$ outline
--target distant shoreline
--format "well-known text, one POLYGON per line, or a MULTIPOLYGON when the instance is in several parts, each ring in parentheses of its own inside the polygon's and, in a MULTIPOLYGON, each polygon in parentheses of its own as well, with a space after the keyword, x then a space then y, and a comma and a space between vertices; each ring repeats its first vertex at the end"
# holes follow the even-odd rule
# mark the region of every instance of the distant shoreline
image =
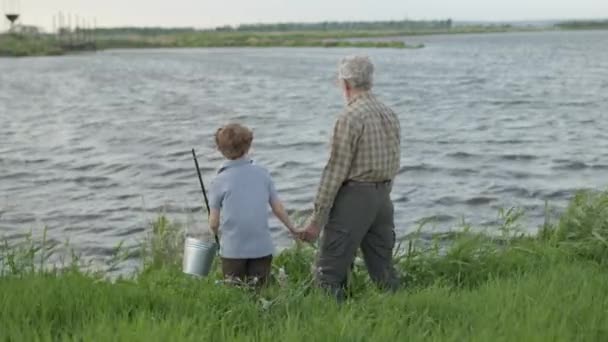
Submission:
POLYGON ((536 32, 569 31, 608 29, 608 22, 595 22, 589 23, 565 22, 551 27, 512 27, 507 25, 489 26, 460 26, 444 29, 390 30, 348 30, 264 32, 248 31, 182 31, 158 29, 154 30, 142 29, 102 29, 95 33, 95 41, 84 44, 69 44, 53 35, 42 34, 34 35, 6 34, 0 35, 0 57, 56 56, 80 52, 114 49, 165 48, 214 48, 237 47, 314 47, 337 48, 371 48, 416 49, 423 48, 424 44, 409 44, 398 38, 418 36, 476 34, 519 32, 536 32), (395 38, 390 40, 372 40, 379 38, 395 38))

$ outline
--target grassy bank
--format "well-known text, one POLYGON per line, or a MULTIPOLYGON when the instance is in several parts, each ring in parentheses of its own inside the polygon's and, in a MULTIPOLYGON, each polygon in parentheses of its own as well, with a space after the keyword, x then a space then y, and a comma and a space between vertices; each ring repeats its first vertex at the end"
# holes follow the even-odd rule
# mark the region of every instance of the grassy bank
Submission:
POLYGON ((0 34, 0 56, 9 57, 39 56, 60 55, 66 51, 53 39, 43 36, 36 37, 12 34, 0 34))
POLYGON ((373 38, 399 37, 417 35, 505 32, 516 29, 507 25, 481 25, 453 26, 451 20, 441 21, 405 21, 373 22, 353 22, 297 23, 242 25, 235 27, 221 27, 211 30, 199 30, 184 28, 167 29, 159 28, 143 28, 131 27, 96 29, 94 33, 101 43, 108 47, 297 47, 366 47, 389 48, 419 48, 423 45, 407 45, 401 37, 390 41, 378 41, 373 38), (360 39, 370 38, 368 40, 350 40, 355 38, 360 39))
POLYGON ((360 32, 356 31, 344 32, 265 32, 258 33, 252 32, 221 32, 205 31, 186 33, 176 33, 166 34, 162 33, 152 34, 106 34, 102 33, 97 35, 100 46, 104 48, 139 48, 146 47, 157 48, 236 47, 355 47, 378 48, 420 48, 420 45, 408 45, 401 40, 387 41, 349 41, 348 38, 360 38, 387 37, 392 32, 375 32, 376 36, 369 32, 360 32))
POLYGON ((60 271, 40 271, 42 246, 34 244, 5 248, 2 255, 2 276, 0 280, 0 340, 18 341, 45 340, 180 341, 233 341, 401 341, 405 340, 458 341, 597 341, 608 339, 608 294, 605 290, 608 276, 608 194, 581 193, 572 202, 569 208, 555 224, 547 223, 536 237, 526 237, 518 232, 517 213, 509 212, 503 217, 502 235, 496 237, 467 233, 438 236, 430 240, 414 234, 404 247, 405 252, 398 260, 398 267, 403 278, 404 288, 394 295, 377 292, 370 284, 361 265, 357 264, 351 283, 352 298, 345 304, 337 305, 310 286, 310 266, 313 250, 307 247, 289 249, 276 258, 276 268, 283 267, 288 275, 287 280, 279 278, 270 288, 258 294, 249 291, 216 284, 219 274, 200 280, 182 275, 179 269, 181 232, 162 217, 154 224, 153 235, 143 254, 144 264, 140 273, 131 278, 108 282, 99 274, 83 272, 76 262, 60 271))
POLYGON ((91 41, 73 41, 59 40, 53 36, 40 34, 38 35, 12 34, 0 34, 0 57, 17 57, 40 56, 53 56, 86 51, 93 51, 97 48, 95 43, 91 41))
POLYGON ((359 48, 391 48, 395 49, 416 48, 423 48, 422 44, 409 45, 400 40, 382 41, 350 41, 345 38, 359 37, 358 33, 320 33, 308 32, 284 34, 280 33, 253 33, 196 32, 192 33, 180 33, 147 35, 129 34, 108 35, 99 34, 96 39, 95 46, 80 48, 80 46, 61 44, 54 36, 46 35, 30 36, 26 35, 6 34, 0 35, 0 56, 9 57, 44 56, 62 55, 86 50, 128 48, 205 48, 228 47, 315 47, 338 48, 342 47, 359 48))
POLYGON ((608 29, 608 20, 597 20, 599 21, 588 20, 586 21, 582 20, 580 21, 570 21, 559 23, 555 26, 561 29, 570 30, 604 30, 608 29))
POLYGON ((173 47, 337 47, 390 48, 423 48, 421 44, 407 44, 402 38, 385 41, 379 41, 373 39, 421 35, 447 34, 488 33, 504 32, 517 30, 508 26, 499 25, 495 26, 464 26, 444 28, 429 28, 395 29, 390 27, 375 29, 348 29, 340 28, 323 30, 313 29, 305 29, 298 27, 273 31, 266 31, 275 27, 264 28, 265 26, 255 27, 245 30, 232 30, 200 31, 126 28, 108 29, 100 29, 95 32, 101 46, 108 48, 173 47), (257 28, 261 31, 251 31, 257 28), (354 41, 351 39, 364 39, 354 41))
MULTIPOLYGON (((387 48, 400 49, 425 47, 421 44, 407 44, 402 38, 379 41, 373 39, 419 35, 505 32, 513 29, 507 26, 467 26, 444 28, 423 27, 408 29, 396 29, 388 27, 379 29, 349 29, 339 28, 323 30, 309 29, 278 31, 267 31, 264 27, 260 27, 261 31, 241 30, 209 30, 130 28, 100 29, 85 32, 91 36, 95 36, 96 48, 103 49, 126 48, 206 48, 229 47, 298 47, 357 48, 387 48)), ((73 52, 78 49, 62 44, 52 36, 43 34, 35 36, 0 34, 0 56, 34 56, 57 55, 73 52)), ((65 32, 63 39, 68 39, 70 34, 65 32)))
MULTIPOLYGON (((336 22, 304 24, 293 23, 275 24, 243 25, 236 27, 222 27, 210 30, 198 30, 191 28, 142 28, 132 27, 104 28, 92 30, 80 30, 76 32, 64 31, 62 39, 69 39, 70 35, 94 37, 96 42, 96 48, 102 49, 125 48, 206 48, 229 47, 308 47, 389 48, 397 49, 414 48, 423 48, 424 44, 407 44, 402 37, 413 36, 447 34, 472 34, 553 30, 557 29, 566 30, 602 29, 608 28, 607 21, 575 21, 558 23, 551 27, 514 26, 497 24, 477 25, 453 25, 451 20, 437 21, 405 21, 383 22, 336 22), (377 38, 389 38, 381 41, 377 38)), ((0 35, 0 56, 38 56, 63 54, 82 50, 82 47, 66 46, 50 35, 24 36, 8 35, 0 35)), ((91 50, 87 45, 84 50, 91 50)))

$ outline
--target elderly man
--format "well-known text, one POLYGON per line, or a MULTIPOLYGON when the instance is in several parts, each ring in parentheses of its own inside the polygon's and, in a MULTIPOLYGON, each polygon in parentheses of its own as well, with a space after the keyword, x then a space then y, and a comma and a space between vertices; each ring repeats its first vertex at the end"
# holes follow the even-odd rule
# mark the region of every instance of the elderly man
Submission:
POLYGON ((393 180, 400 166, 400 123, 395 113, 376 98, 371 92, 374 67, 368 57, 355 56, 344 58, 339 65, 338 81, 346 99, 346 107, 336 120, 329 159, 323 172, 314 205, 314 211, 308 226, 300 235, 303 240, 315 241, 323 229, 315 276, 318 284, 332 293, 339 299, 344 299, 348 271, 360 246, 371 278, 381 288, 393 290, 397 288, 398 282, 392 259, 395 242, 393 205, 390 196, 393 180))

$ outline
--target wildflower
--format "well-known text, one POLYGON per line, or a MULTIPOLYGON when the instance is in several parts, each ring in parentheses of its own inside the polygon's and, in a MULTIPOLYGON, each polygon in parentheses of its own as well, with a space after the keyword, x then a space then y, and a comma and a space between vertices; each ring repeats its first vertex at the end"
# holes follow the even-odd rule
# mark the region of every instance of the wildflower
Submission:
POLYGON ((279 269, 277 279, 280 287, 285 287, 287 286, 288 276, 284 268, 282 267, 280 268, 279 269))
POLYGON ((262 310, 267 310, 272 306, 273 302, 268 300, 264 298, 260 298, 260 302, 262 307, 262 310))

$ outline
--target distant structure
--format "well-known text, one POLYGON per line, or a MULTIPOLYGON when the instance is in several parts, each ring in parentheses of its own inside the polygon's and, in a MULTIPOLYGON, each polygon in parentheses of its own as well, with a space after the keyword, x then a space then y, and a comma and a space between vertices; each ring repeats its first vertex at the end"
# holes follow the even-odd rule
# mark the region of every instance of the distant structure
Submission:
POLYGON ((9 13, 5 14, 6 18, 10 21, 11 25, 11 29, 13 29, 16 21, 17 21, 20 15, 18 14, 13 14, 15 13, 7 14, 9 13))
POLYGON ((57 40, 64 50, 73 51, 77 51, 96 50, 96 29, 97 23, 96 19, 88 20, 84 17, 80 17, 71 13, 64 14, 63 12, 60 12, 53 16, 53 32, 56 40, 57 40))
POLYGON ((4 8, 5 16, 10 23, 10 30, 8 31, 12 32, 15 30, 16 24, 20 16, 20 5, 18 0, 5 0, 4 4, 4 8))

